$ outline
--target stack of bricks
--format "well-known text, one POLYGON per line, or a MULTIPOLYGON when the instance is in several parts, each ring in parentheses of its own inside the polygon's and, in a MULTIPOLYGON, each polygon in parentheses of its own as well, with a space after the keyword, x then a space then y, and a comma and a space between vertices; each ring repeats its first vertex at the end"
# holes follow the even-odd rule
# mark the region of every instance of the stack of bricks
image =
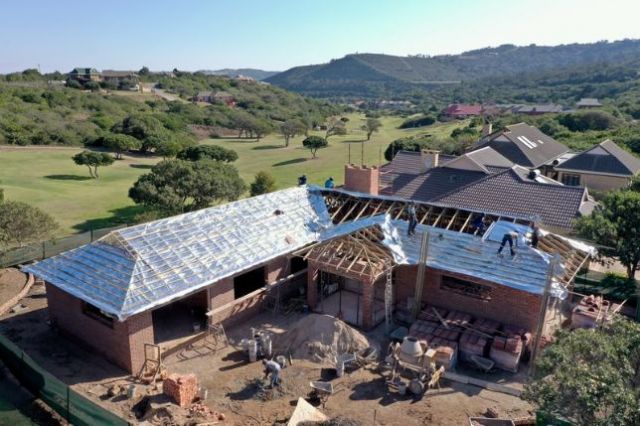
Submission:
POLYGON ((424 341, 428 342, 432 340, 435 332, 438 327, 438 325, 434 323, 426 321, 421 320, 417 320, 410 327, 408 335, 414 337, 420 341, 424 341))
POLYGON ((454 327, 458 327, 462 329, 466 329, 470 324, 472 319, 471 315, 462 312, 456 311, 450 311, 446 317, 446 321, 449 326, 454 327))
POLYGON ((530 334, 521 329, 514 327, 506 326, 501 336, 496 336, 490 349, 490 357, 495 363, 497 368, 512 372, 517 372, 519 362, 524 351, 525 346, 530 340, 530 334))
POLYGON ((446 370, 450 370, 454 368, 457 361, 458 343, 440 338, 436 337, 429 342, 429 349, 435 350, 435 355, 434 359, 437 365, 441 365, 445 367, 446 370))
POLYGON ((609 316, 610 302, 600 297, 591 295, 582 298, 578 304, 573 310, 571 318, 571 324, 572 328, 595 328, 599 322, 604 322, 609 320, 609 316))
POLYGON ((471 330, 467 330, 462 335, 459 342, 460 354, 461 359, 466 361, 470 360, 472 355, 483 357, 485 357, 487 352, 490 339, 471 330))
POLYGON ((173 399, 181 408, 189 407, 196 397, 198 392, 197 379, 194 374, 184 374, 186 375, 170 374, 163 382, 163 393, 173 399))
POLYGON ((431 306, 426 306, 418 315, 418 319, 425 321, 429 321, 433 322, 440 323, 438 316, 434 312, 434 308, 442 318, 446 318, 448 311, 444 309, 431 306))

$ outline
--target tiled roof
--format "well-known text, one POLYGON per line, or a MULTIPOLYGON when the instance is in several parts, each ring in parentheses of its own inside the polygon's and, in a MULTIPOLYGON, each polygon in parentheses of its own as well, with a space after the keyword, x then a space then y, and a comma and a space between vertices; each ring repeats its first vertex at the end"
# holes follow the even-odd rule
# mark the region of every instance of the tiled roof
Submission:
POLYGON ((525 215, 538 216, 543 224, 560 228, 571 229, 573 220, 580 215, 581 209, 586 193, 584 188, 542 183, 530 180, 523 176, 525 169, 516 166, 501 173, 493 174, 431 200, 432 201, 458 208, 466 208, 480 210, 485 209, 495 212, 513 213, 525 215))
POLYGON ((438 167, 421 174, 411 173, 401 173, 390 175, 381 175, 381 193, 388 195, 393 195, 407 199, 412 199, 426 201, 431 200, 447 193, 457 188, 486 177, 487 173, 480 171, 471 171, 438 167))
POLYGON ((504 130, 493 133, 483 140, 480 144, 481 147, 489 146, 513 162, 522 166, 535 168, 548 163, 569 151, 567 147, 545 134, 535 127, 522 123, 508 126, 504 130))
POLYGON ((594 172, 598 173, 609 174, 633 176, 640 172, 640 158, 626 151, 610 140, 606 140, 590 149, 574 156, 556 166, 556 169, 563 170, 574 170, 584 172, 594 172))
POLYGON ((444 112, 449 115, 480 115, 482 111, 482 105, 455 104, 451 104, 446 108, 444 112))
POLYGON ((583 98, 575 104, 579 107, 582 106, 591 106, 595 107, 602 106, 602 105, 598 100, 597 98, 583 98))

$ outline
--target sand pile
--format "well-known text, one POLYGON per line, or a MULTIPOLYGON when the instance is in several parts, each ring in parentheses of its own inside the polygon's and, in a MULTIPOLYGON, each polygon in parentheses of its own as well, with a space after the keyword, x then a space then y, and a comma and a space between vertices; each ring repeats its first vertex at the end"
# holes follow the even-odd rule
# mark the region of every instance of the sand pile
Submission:
POLYGON ((286 354, 290 352, 293 358, 309 360, 315 362, 334 365, 336 355, 343 353, 357 351, 368 347, 372 344, 362 333, 332 316, 316 314, 310 314, 297 322, 284 334, 277 336, 275 346, 277 352, 286 354))

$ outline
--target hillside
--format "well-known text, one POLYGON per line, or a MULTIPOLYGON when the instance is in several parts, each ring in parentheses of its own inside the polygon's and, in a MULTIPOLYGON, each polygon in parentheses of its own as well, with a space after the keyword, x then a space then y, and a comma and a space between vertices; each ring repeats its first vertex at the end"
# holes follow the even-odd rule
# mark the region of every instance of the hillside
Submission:
POLYGON ((352 54, 325 64, 297 67, 270 77, 266 81, 284 88, 313 96, 328 98, 361 97, 370 98, 402 96, 417 91, 423 91, 441 87, 454 88, 468 82, 498 77, 506 77, 524 74, 533 74, 605 64, 618 64, 640 59, 640 40, 624 40, 613 42, 602 42, 587 44, 573 44, 554 46, 526 46, 504 45, 494 48, 486 48, 455 55, 399 57, 381 54, 352 54))
POLYGON ((232 77, 236 77, 240 75, 249 77, 259 81, 264 80, 275 75, 279 73, 279 71, 268 71, 259 69, 249 68, 242 68, 236 69, 224 68, 226 69, 212 70, 201 70, 197 72, 207 75, 215 75, 232 77))
MULTIPOLYGON (((156 136, 154 144, 165 142, 178 142, 182 145, 195 142, 196 137, 190 133, 193 125, 211 128, 238 129, 240 125, 258 127, 263 134, 276 130, 279 122, 289 119, 299 119, 311 126, 323 122, 326 117, 338 111, 337 107, 272 86, 249 81, 242 82, 219 76, 206 76, 201 74, 181 73, 175 78, 156 76, 160 88, 181 95, 183 100, 169 102, 150 94, 144 94, 127 91, 85 90, 55 86, 48 86, 30 71, 26 76, 18 75, 0 76, 0 144, 31 145, 71 145, 94 144, 111 133, 128 133, 121 125, 131 118, 144 122, 146 133, 152 133, 156 136), (228 92, 237 102, 232 108, 222 104, 198 105, 185 101, 200 90, 228 92), (29 78, 29 86, 15 85, 17 77, 29 78)), ((147 139, 150 134, 140 135, 131 130, 132 135, 140 139, 147 139)))

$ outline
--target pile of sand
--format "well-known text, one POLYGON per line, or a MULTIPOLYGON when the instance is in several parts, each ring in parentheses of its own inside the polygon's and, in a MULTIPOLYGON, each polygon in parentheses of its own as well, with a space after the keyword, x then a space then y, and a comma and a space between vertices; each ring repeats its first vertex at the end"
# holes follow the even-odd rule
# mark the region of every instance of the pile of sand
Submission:
POLYGON ((285 333, 276 337, 275 344, 276 352, 286 354, 290 352, 293 358, 304 359, 320 363, 325 363, 333 365, 338 354, 357 351, 371 346, 371 342, 360 332, 332 316, 316 314, 310 314, 298 321, 285 333))

